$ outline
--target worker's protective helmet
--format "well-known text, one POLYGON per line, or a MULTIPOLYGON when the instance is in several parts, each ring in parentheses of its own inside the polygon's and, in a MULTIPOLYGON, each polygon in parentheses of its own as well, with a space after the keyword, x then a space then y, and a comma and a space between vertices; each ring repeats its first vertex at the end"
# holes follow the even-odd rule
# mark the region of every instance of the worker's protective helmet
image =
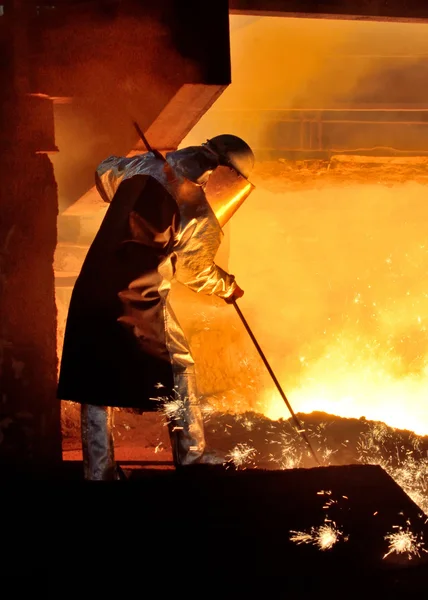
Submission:
POLYGON ((253 152, 246 142, 237 136, 229 134, 221 134, 210 139, 201 146, 208 149, 217 156, 219 166, 214 170, 209 178, 205 188, 206 197, 221 226, 224 226, 253 190, 254 186, 248 179, 253 168, 255 160, 253 152))
POLYGON ((202 146, 206 146, 217 154, 220 165, 232 167, 241 175, 246 179, 248 179, 254 166, 255 158, 250 146, 243 140, 239 137, 229 134, 221 134, 210 139, 202 146))

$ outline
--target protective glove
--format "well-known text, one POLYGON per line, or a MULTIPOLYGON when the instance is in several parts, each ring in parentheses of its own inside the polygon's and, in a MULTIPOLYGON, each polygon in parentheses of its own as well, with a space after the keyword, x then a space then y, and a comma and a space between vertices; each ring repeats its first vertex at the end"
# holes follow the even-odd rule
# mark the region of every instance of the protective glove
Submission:
POLYGON ((244 292, 237 284, 233 292, 229 297, 225 298, 225 302, 229 304, 233 304, 236 300, 240 298, 244 295, 244 292))

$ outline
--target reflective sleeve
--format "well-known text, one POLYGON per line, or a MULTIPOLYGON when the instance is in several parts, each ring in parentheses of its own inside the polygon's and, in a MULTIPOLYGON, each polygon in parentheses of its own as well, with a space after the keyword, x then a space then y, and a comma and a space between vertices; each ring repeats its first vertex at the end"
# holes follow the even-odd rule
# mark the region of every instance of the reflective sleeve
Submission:
POLYGON ((198 293, 217 296, 221 298, 228 298, 236 288, 235 277, 225 271, 214 262, 213 258, 216 254, 221 241, 218 234, 220 230, 210 227, 210 219, 194 219, 181 234, 181 238, 175 250, 175 276, 176 280, 198 293))
POLYGON ((209 267, 191 277, 186 281, 182 281, 185 285, 197 293, 201 293, 209 295, 215 295, 221 298, 227 298, 232 294, 236 287, 235 279, 233 275, 229 274, 213 262, 209 267))
POLYGON ((95 179, 97 189, 105 202, 111 202, 116 193, 119 186, 126 175, 127 177, 133 174, 137 165, 142 162, 141 156, 131 157, 120 157, 112 155, 100 163, 96 170, 95 179))

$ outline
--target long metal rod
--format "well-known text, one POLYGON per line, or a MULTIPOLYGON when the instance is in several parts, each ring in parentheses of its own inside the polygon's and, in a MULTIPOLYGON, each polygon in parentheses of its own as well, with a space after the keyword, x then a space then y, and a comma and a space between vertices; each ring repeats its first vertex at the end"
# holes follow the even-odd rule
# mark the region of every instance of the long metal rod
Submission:
POLYGON ((140 138, 143 142, 146 147, 147 151, 153 153, 153 150, 145 136, 138 124, 135 122, 133 122, 134 127, 136 130, 140 138))
POLYGON ((289 411, 292 416, 298 432, 307 444, 312 456, 319 466, 320 462, 305 432, 301 423, 292 408, 282 388, 273 371, 253 333, 247 322, 236 301, 232 302, 243 324, 254 344, 268 371, 277 388, 289 411))
POLYGON ((134 122, 133 123, 134 127, 136 130, 140 138, 143 142, 146 147, 147 151, 155 155, 155 157, 162 160, 163 161, 165 161, 165 157, 156 149, 152 148, 140 127, 139 127, 138 123, 134 122))

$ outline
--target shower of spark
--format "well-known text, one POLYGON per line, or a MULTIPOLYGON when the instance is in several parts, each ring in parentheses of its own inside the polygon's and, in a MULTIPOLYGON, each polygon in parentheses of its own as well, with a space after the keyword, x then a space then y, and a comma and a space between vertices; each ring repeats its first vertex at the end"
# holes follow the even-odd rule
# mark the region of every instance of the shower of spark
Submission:
MULTIPOLYGON (((280 448, 279 456, 270 455, 270 460, 277 463, 280 469, 291 469, 303 466, 304 458, 308 455, 307 448, 303 443, 302 439, 298 433, 293 427, 288 431, 283 431, 279 432, 277 438, 270 441, 271 444, 278 444, 280 448)), ((327 436, 326 434, 327 424, 321 423, 313 429, 309 427, 305 429, 310 440, 315 446, 318 454, 321 459, 321 463, 326 466, 330 465, 332 457, 337 451, 330 448, 327 444, 327 436)), ((302 425, 304 426, 303 420, 302 425)))
POLYGON ((321 465, 327 466, 331 464, 331 460, 333 455, 338 451, 334 450, 328 446, 328 423, 321 422, 314 429, 310 428, 307 429, 308 436, 311 440, 316 446, 318 455, 321 460, 321 465))
POLYGON ((343 533, 337 529, 336 525, 334 524, 326 524, 318 528, 317 537, 317 544, 320 549, 323 550, 331 549, 339 540, 343 533))
MULTIPOLYGON (((290 540, 298 544, 312 544, 316 546, 322 551, 329 550, 339 541, 348 541, 348 537, 340 530, 335 521, 329 518, 327 513, 323 524, 317 527, 313 527, 308 531, 290 531, 290 540)), ((339 505, 338 501, 332 497, 332 490, 319 490, 316 495, 323 497, 323 509, 326 510, 339 505)), ((343 499, 348 500, 347 496, 342 496, 343 499)))
POLYGON ((294 430, 287 432, 280 432, 277 439, 272 439, 270 444, 278 444, 280 447, 280 452, 279 456, 275 457, 271 455, 271 461, 276 462, 281 469, 291 469, 300 467, 302 465, 303 455, 300 439, 295 435, 294 430))
POLYGON ((336 451, 338 450, 334 451, 332 449, 327 447, 323 449, 321 454, 322 464, 325 465, 330 465, 331 463, 331 459, 334 453, 338 452, 336 451))
POLYGON ((163 405, 162 410, 168 422, 181 419, 185 417, 186 404, 184 400, 178 399, 166 401, 163 405))
POLYGON ((254 427, 254 422, 247 418, 243 420, 242 425, 247 431, 252 431, 252 430, 254 427))
POLYGON ((423 511, 428 515, 428 458, 423 455, 420 438, 414 436, 410 439, 411 447, 406 447, 402 438, 396 431, 381 423, 373 423, 369 428, 366 434, 361 436, 357 447, 360 462, 364 464, 375 464, 382 467, 423 511))
POLYGON ((309 532, 290 531, 291 535, 289 539, 299 545, 302 544, 312 544, 316 546, 322 551, 329 550, 338 542, 342 539, 343 541, 347 541, 349 538, 344 536, 342 531, 339 530, 334 522, 326 522, 324 524, 318 527, 312 527, 309 532))
POLYGON ((290 469, 299 468, 299 467, 301 463, 301 457, 295 457, 292 455, 286 455, 284 449, 283 451, 283 455, 280 460, 274 459, 276 458, 271 458, 271 461, 278 462, 279 465, 281 469, 285 470, 290 469))
POLYGON ((388 551, 383 558, 387 557, 393 553, 400 554, 407 554, 408 559, 412 560, 413 556, 420 557, 422 552, 428 552, 425 548, 423 540, 422 534, 417 535, 411 531, 409 527, 406 528, 398 527, 398 531, 386 535, 384 539, 389 542, 389 546, 388 551))
MULTIPOLYGON (((158 403, 158 411, 164 414, 167 423, 174 421, 185 419, 189 400, 188 396, 183 398, 177 390, 173 390, 175 397, 161 396, 149 399, 158 403)), ((157 384, 162 388, 161 384, 157 384)))
MULTIPOLYGON (((160 396, 149 399, 158 403, 157 411, 164 414, 167 423, 171 423, 173 421, 186 420, 189 403, 189 396, 182 397, 178 390, 176 385, 173 391, 174 396, 160 396)), ((205 403, 200 405, 201 411, 205 420, 213 414, 214 408, 209 404, 205 403)), ((159 389, 165 387, 159 383, 155 387, 159 389)))
POLYGON ((238 443, 226 456, 226 458, 233 463, 236 467, 240 467, 251 462, 254 458, 256 454, 256 450, 252 447, 247 444, 243 443, 238 443))
POLYGON ((252 419, 247 416, 239 414, 234 414, 236 415, 233 415, 235 422, 241 426, 248 431, 252 431, 255 427, 255 423, 252 419))

